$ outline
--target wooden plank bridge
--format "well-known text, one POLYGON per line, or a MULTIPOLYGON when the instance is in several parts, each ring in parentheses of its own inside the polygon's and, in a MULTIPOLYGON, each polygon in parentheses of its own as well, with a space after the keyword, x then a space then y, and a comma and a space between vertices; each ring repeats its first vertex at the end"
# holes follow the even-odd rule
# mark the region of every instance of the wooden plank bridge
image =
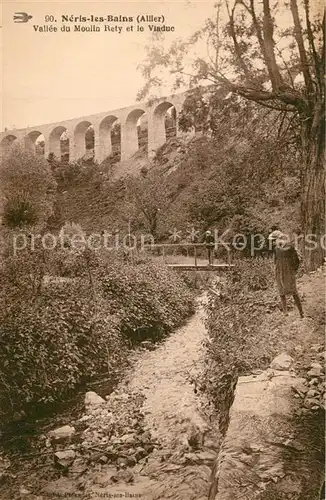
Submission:
POLYGON ((161 244, 150 244, 144 245, 144 250, 148 249, 160 255, 168 267, 174 269, 182 271, 205 271, 214 272, 228 269, 235 266, 231 262, 231 255, 228 250, 227 262, 214 262, 214 256, 210 265, 207 258, 202 258, 198 253, 198 249, 206 249, 206 245, 202 243, 163 243, 161 244), (168 262, 168 258, 172 256, 167 251, 173 249, 172 259, 177 257, 177 260, 183 260, 183 262, 168 262), (186 256, 179 254, 181 249, 186 250, 186 256), (193 255, 189 256, 189 251, 191 248, 193 255), (178 249, 179 253, 177 253, 178 249))
POLYGON ((171 268, 180 270, 185 271, 190 271, 194 270, 203 271, 215 271, 224 270, 234 266, 234 264, 221 263, 208 265, 210 264, 196 264, 192 265, 186 264, 171 263, 170 265, 168 262, 167 266, 171 268))

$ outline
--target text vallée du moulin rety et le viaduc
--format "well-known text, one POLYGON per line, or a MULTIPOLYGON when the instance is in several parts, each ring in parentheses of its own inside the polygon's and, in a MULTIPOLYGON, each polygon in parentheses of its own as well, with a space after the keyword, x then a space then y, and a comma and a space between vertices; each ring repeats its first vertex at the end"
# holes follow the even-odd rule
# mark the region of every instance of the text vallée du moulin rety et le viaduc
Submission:
POLYGON ((175 26, 165 24, 165 19, 164 15, 157 16, 146 14, 147 15, 140 14, 136 16, 109 15, 103 16, 96 16, 92 14, 88 16, 62 15, 58 24, 58 17, 49 14, 44 17, 44 24, 33 24, 34 31, 42 33, 71 32, 114 32, 119 34, 123 32, 143 32, 147 31, 154 32, 175 32, 175 26))

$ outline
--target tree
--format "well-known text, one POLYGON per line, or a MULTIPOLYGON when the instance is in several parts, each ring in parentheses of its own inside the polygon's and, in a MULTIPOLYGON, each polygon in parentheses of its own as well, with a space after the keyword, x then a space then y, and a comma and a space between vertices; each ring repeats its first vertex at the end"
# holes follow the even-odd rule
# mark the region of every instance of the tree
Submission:
POLYGON ((304 253, 306 267, 309 271, 321 264, 323 256, 321 238, 324 231, 325 175, 324 167, 325 141, 325 13, 312 13, 309 0, 292 0, 270 4, 270 0, 226 0, 215 5, 215 17, 207 20, 204 27, 193 34, 187 41, 175 41, 167 52, 157 43, 148 47, 147 57, 140 68, 147 83, 137 96, 142 99, 153 86, 163 84, 165 79, 157 76, 157 70, 170 69, 170 74, 174 75, 174 89, 186 86, 192 88, 204 82, 219 90, 229 91, 243 98, 280 112, 283 116, 283 126, 292 129, 298 136, 301 167, 301 225, 305 236, 312 235, 316 238, 317 248, 311 250, 305 246, 304 253), (190 52, 204 41, 207 45, 206 57, 197 57, 190 66, 186 61, 190 52), (288 27, 284 29, 280 20, 288 17, 288 27))
POLYGON ((148 172, 144 171, 140 177, 134 178, 128 178, 126 181, 126 201, 130 203, 130 207, 132 211, 132 217, 138 220, 142 220, 146 230, 156 239, 159 233, 159 224, 167 209, 172 202, 169 196, 168 190, 164 179, 155 172, 148 172))
POLYGON ((41 156, 23 149, 19 146, 14 145, 1 157, 0 168, 0 180, 1 192, 4 202, 4 222, 7 227, 14 228, 42 224, 48 218, 52 211, 52 206, 56 188, 56 184, 52 175, 50 167, 47 161, 41 156))

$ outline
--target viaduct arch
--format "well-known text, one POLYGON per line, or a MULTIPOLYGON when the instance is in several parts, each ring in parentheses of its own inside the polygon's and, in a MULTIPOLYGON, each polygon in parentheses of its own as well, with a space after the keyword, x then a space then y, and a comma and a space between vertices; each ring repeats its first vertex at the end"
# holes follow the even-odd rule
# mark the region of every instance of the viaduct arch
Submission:
MULTIPOLYGON (((141 116, 146 114, 148 131, 148 157, 154 156, 156 150, 166 142, 165 119, 166 112, 174 107, 177 119, 186 98, 186 92, 165 98, 156 99, 150 103, 138 103, 128 107, 53 123, 35 126, 23 129, 7 130, 0 134, 0 144, 1 150, 10 147, 15 141, 19 141, 25 148, 34 150, 37 139, 42 135, 44 139, 44 153, 46 157, 51 153, 60 159, 61 155, 60 138, 64 132, 69 138, 69 161, 79 160, 86 152, 86 143, 85 134, 91 125, 94 130, 94 157, 99 163, 112 153, 111 132, 116 123, 120 123, 121 129, 121 161, 127 160, 134 155, 138 148, 137 125, 141 116)), ((179 135, 177 124, 176 135, 179 135)))

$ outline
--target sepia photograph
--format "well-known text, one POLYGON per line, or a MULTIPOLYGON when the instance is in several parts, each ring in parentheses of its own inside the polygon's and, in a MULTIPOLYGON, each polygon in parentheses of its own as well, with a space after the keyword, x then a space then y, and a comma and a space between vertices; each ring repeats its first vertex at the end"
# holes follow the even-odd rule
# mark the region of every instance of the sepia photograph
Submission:
POLYGON ((325 6, 322 0, 180 0, 172 1, 0 0, 1 81, 0 132, 0 500, 61 500, 131 499, 150 500, 325 500, 325 287, 326 263, 325 204, 325 6))

